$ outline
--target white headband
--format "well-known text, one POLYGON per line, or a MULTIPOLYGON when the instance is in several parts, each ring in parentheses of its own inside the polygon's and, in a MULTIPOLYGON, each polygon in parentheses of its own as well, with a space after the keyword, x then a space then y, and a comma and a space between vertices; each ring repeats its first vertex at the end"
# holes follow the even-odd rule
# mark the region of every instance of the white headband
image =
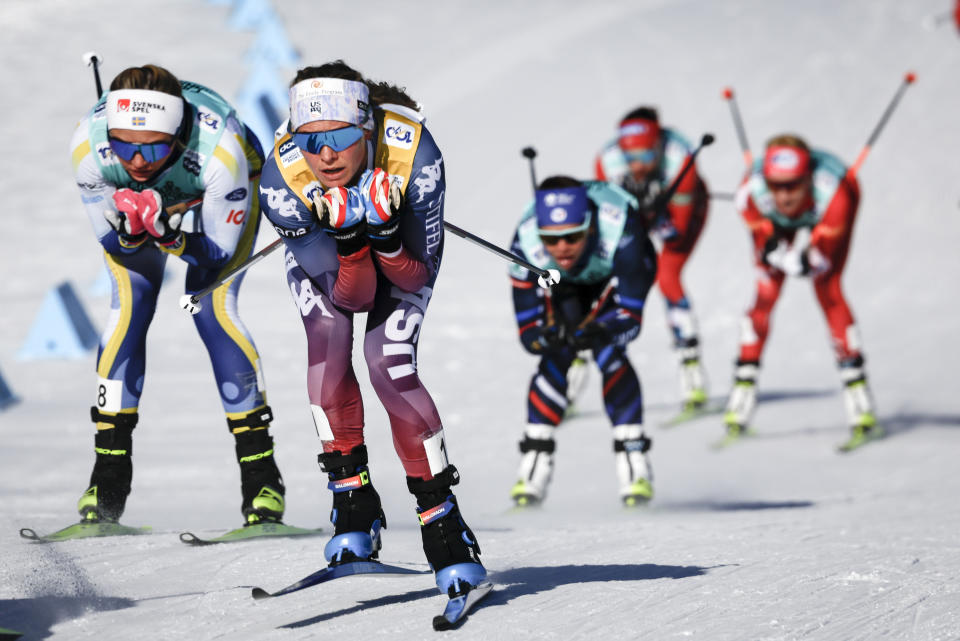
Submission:
POLYGON ((309 78, 295 84, 289 91, 290 113, 290 126, 292 131, 296 131, 302 125, 310 122, 324 120, 342 121, 368 129, 373 129, 372 112, 369 101, 369 90, 366 83, 336 78, 309 78))
POLYGON ((182 122, 184 105, 182 98, 158 91, 141 89, 123 89, 109 92, 106 105, 107 124, 109 129, 129 129, 161 132, 172 135, 176 134, 182 122))

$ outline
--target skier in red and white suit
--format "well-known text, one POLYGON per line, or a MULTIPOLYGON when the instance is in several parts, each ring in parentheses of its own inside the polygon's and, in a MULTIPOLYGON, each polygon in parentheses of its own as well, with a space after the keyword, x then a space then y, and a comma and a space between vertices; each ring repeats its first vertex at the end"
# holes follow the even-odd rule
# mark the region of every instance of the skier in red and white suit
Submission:
POLYGON ((858 183, 839 159, 823 151, 811 150, 800 137, 780 134, 769 141, 763 159, 758 159, 737 193, 736 205, 752 234, 758 277, 756 300, 744 318, 734 388, 728 403, 725 423, 729 435, 736 438, 747 429, 756 403, 756 380, 763 349, 770 329, 770 315, 787 276, 811 277, 816 295, 826 317, 845 388, 845 397, 850 426, 856 440, 880 435, 867 385, 859 336, 852 313, 841 289, 841 279, 848 253, 860 196, 858 183))
POLYGON ((694 411, 704 406, 707 399, 706 380, 700 361, 698 328, 694 313, 681 281, 681 272, 698 240, 705 223, 709 204, 707 187, 694 166, 687 172, 669 201, 660 205, 657 197, 669 188, 684 167, 692 152, 691 144, 675 130, 660 125, 657 110, 644 106, 630 111, 620 122, 617 138, 608 142, 596 159, 595 170, 596 178, 620 185, 639 200, 645 226, 659 247, 657 282, 666 302, 668 319, 681 367, 681 393, 685 411, 694 411))

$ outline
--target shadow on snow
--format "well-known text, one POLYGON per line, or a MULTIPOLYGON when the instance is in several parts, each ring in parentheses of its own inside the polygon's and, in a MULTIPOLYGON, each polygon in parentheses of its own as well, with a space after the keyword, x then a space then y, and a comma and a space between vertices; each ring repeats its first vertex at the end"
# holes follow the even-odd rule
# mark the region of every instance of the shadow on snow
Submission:
POLYGON ((127 598, 103 597, 92 595, 68 596, 49 595, 32 598, 14 599, 0 599, 0 612, 2 616, 0 626, 12 628, 23 634, 22 641, 44 639, 51 635, 53 626, 58 623, 87 615, 94 612, 120 610, 134 606, 136 601, 127 598))
MULTIPOLYGON (((582 583, 622 581, 637 581, 661 579, 681 579, 704 575, 713 567, 659 565, 655 564, 610 564, 606 565, 571 565, 536 567, 522 567, 491 573, 490 578, 498 585, 484 601, 477 605, 477 610, 506 604, 515 598, 551 590, 559 586, 582 583)), ((282 628, 301 628, 342 616, 377 607, 399 604, 424 598, 440 596, 436 588, 432 588, 387 596, 359 602, 353 606, 280 626, 282 628)))

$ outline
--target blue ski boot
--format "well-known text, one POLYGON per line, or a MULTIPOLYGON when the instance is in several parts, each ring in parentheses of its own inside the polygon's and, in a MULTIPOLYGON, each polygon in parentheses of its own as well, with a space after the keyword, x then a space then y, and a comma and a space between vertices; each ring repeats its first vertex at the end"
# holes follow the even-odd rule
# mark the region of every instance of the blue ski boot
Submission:
POLYGON ((480 548, 473 533, 463 520, 455 497, 451 491, 451 486, 459 483, 459 474, 454 466, 450 465, 443 471, 429 480, 407 476, 408 489, 416 498, 424 551, 429 563, 436 574, 436 583, 441 592, 453 598, 464 595, 485 581, 487 574, 479 559, 480 548))
POLYGON ((323 550, 330 567, 354 561, 376 561, 381 546, 380 531, 387 526, 378 494, 372 486, 367 466, 368 460, 365 445, 352 448, 350 453, 345 455, 338 451, 320 454, 318 460, 322 470, 328 474, 328 487, 333 493, 333 506, 330 519, 335 529, 334 534, 323 550))

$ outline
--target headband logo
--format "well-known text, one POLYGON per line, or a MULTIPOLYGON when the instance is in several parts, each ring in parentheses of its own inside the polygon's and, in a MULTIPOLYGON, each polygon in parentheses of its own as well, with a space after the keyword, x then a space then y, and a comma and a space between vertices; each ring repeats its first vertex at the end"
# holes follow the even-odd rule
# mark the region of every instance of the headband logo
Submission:
POLYGON ((567 210, 561 207, 557 207, 552 210, 549 215, 552 222, 557 223, 561 223, 567 219, 568 215, 567 210))
POLYGON ((319 89, 323 87, 323 81, 321 80, 315 80, 311 83, 311 87, 315 89, 319 89))
MULTIPOLYGON (((560 205, 569 205, 573 203, 575 199, 572 194, 553 192, 549 192, 544 197, 544 204, 549 207, 554 207, 560 205)), ((566 217, 566 211, 562 214, 566 217)))
POLYGON ((800 161, 799 155, 792 150, 783 149, 785 150, 779 150, 772 154, 770 161, 771 165, 781 169, 790 170, 798 168, 800 161))
POLYGON ((311 101, 309 106, 309 110, 311 114, 321 114, 322 108, 322 101, 311 101))
POLYGON ((119 99, 117 103, 117 107, 118 111, 129 111, 130 105, 130 99, 119 99))

